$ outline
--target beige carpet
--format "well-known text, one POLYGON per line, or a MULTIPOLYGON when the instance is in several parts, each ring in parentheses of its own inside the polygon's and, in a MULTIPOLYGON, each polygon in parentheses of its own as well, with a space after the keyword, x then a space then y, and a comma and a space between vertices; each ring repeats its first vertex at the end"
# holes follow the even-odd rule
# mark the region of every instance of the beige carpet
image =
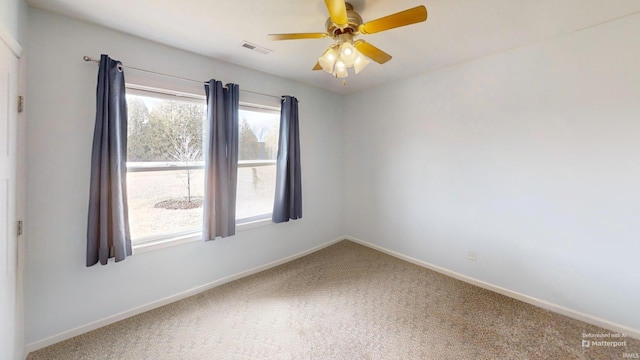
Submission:
POLYGON ((343 241, 308 256, 258 274, 235 281, 192 297, 119 322, 32 353, 27 358, 31 360, 42 359, 308 359, 595 359, 623 359, 623 353, 640 353, 640 341, 625 337, 626 346, 614 347, 596 346, 582 347, 583 333, 613 333, 456 280, 348 241, 343 241))

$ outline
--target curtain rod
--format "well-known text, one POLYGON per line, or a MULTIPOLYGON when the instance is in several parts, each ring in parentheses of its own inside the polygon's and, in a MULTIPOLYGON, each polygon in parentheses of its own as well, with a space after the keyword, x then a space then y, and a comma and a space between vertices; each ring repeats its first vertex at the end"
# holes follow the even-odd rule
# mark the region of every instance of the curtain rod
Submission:
MULTIPOLYGON (((125 66, 126 68, 135 70, 147 73, 166 77, 194 83, 205 84, 203 85, 208 86, 207 82, 200 81, 181 77, 166 74, 149 70, 139 68, 130 66, 125 66)), ((265 96, 280 99, 284 99, 284 96, 277 96, 269 94, 262 93, 241 89, 239 90, 242 92, 249 93, 257 95, 265 96)), ((92 62, 99 63, 100 61, 92 58, 88 56, 83 56, 83 60, 87 62, 92 62)), ((123 64, 122 67, 125 67, 123 64)))

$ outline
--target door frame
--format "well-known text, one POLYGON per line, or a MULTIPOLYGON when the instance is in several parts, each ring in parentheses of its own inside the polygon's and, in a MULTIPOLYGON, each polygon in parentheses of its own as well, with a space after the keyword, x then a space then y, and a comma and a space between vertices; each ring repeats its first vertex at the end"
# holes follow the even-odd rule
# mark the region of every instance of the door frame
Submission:
MULTIPOLYGON (((15 159, 16 163, 15 174, 15 221, 21 221, 25 218, 26 212, 25 206, 26 202, 26 150, 25 146, 26 134, 26 118, 24 108, 22 112, 16 111, 16 134, 13 140, 16 142, 15 151, 15 159)), ((23 277, 25 258, 24 232, 21 236, 16 231, 16 255, 15 292, 16 296, 15 303, 15 308, 16 320, 14 326, 15 330, 14 345, 14 355, 15 359, 24 359, 26 356, 26 349, 24 341, 24 308, 23 277)), ((0 26, 0 42, 4 43, 18 60, 17 77, 17 96, 24 97, 26 86, 26 63, 22 46, 18 42, 7 30, 1 23, 0 26)), ((13 101, 10 98, 8 106, 17 106, 17 97, 13 101)), ((17 224, 9 224, 9 226, 17 226, 17 224)))

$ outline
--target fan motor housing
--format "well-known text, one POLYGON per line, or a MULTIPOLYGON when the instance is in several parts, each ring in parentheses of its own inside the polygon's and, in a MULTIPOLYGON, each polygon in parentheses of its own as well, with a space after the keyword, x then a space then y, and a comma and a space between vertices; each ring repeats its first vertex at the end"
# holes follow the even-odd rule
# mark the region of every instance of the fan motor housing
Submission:
POLYGON ((345 3, 347 12, 348 24, 345 26, 341 27, 334 23, 330 17, 327 19, 326 24, 327 32, 330 36, 335 37, 341 34, 346 33, 356 34, 359 30, 358 29, 363 22, 362 18, 357 12, 353 10, 353 6, 349 3, 345 3))

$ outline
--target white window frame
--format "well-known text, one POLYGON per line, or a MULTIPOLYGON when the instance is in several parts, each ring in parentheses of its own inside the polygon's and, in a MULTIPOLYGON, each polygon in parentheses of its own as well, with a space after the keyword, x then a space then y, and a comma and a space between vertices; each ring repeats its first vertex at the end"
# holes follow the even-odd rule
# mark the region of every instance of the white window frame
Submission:
MULTIPOLYGON (((138 254, 150 251, 202 240, 202 231, 193 230, 183 232, 145 237, 135 241, 133 248, 134 254, 138 254)), ((128 83, 127 82, 126 87, 128 94, 152 97, 171 100, 190 101, 201 103, 206 102, 206 97, 202 95, 157 88, 128 83)), ((236 219, 236 231, 241 231, 269 225, 272 225, 272 212, 249 217, 236 219)), ((200 165, 195 165, 149 166, 131 165, 127 163, 127 173, 132 172, 142 172, 204 169, 204 162, 200 165)), ((239 105, 239 109, 250 111, 258 111, 276 114, 280 114, 280 109, 274 106, 250 103, 241 101, 239 105)), ((277 160, 238 160, 238 167, 255 167, 276 165, 277 160)))

